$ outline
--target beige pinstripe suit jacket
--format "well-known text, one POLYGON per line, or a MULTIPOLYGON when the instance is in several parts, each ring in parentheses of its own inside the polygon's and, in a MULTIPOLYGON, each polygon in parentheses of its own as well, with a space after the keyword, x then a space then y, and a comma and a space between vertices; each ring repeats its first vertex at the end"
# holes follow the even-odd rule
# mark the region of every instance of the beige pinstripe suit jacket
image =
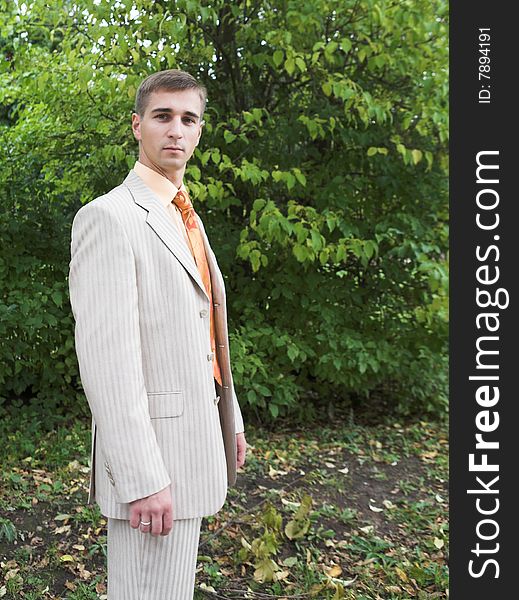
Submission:
POLYGON ((72 227, 69 291, 75 322, 75 339, 81 379, 93 416, 92 468, 89 501, 96 500, 105 516, 115 518, 129 518, 129 502, 152 494, 171 484, 174 520, 215 514, 224 503, 228 484, 234 484, 236 477, 236 432, 243 431, 243 421, 234 390, 230 365, 224 281, 200 220, 212 281, 216 343, 223 387, 216 394, 209 334, 209 299, 191 253, 161 202, 134 172, 130 173, 121 185, 84 206, 76 214, 72 227))

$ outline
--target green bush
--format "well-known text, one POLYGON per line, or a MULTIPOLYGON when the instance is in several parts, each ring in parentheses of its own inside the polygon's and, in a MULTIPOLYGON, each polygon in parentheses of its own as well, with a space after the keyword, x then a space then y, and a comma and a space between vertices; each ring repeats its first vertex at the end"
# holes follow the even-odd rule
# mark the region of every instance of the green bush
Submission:
POLYGON ((46 411, 52 411, 64 404, 73 407, 77 396, 73 386, 77 380, 78 368, 74 352, 73 321, 69 303, 67 282, 70 215, 63 214, 63 206, 52 207, 44 198, 39 198, 35 185, 29 184, 12 198, 2 197, 3 208, 8 208, 0 216, 0 228, 2 239, 2 252, 0 258, 0 279, 2 291, 0 306, 0 335, 2 342, 0 353, 0 402, 13 397, 31 398, 44 406, 46 411))
POLYGON ((235 383, 244 410, 264 418, 298 412, 307 419, 326 406, 382 394, 399 410, 445 413, 447 382, 447 41, 447 4, 444 0, 393 2, 381 0, 232 3, 184 0, 168 3, 143 0, 63 2, 50 8, 44 0, 35 0, 25 14, 10 2, 2 15, 2 63, 0 100, 2 179, 2 260, 0 264, 2 335, 0 397, 33 396, 67 407, 78 404, 79 383, 72 342, 73 326, 66 294, 70 221, 78 207, 122 181, 137 156, 130 130, 132 102, 138 82, 151 71, 181 67, 199 77, 210 90, 202 140, 186 172, 186 181, 227 279, 231 345, 235 383))

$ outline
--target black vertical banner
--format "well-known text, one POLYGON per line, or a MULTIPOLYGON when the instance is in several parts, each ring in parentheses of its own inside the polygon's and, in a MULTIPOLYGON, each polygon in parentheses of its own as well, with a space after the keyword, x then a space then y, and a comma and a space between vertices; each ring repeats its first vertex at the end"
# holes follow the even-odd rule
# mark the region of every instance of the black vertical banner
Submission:
POLYGON ((519 235, 517 218, 518 198, 519 150, 513 146, 517 138, 517 100, 512 92, 519 77, 517 41, 517 3, 469 1, 458 0, 450 3, 450 94, 451 144, 450 149, 451 271, 450 389, 451 431, 450 599, 458 600, 518 597, 519 495, 514 491, 519 479, 519 401, 516 381, 519 377, 519 353, 515 342, 519 331, 517 326, 519 235))

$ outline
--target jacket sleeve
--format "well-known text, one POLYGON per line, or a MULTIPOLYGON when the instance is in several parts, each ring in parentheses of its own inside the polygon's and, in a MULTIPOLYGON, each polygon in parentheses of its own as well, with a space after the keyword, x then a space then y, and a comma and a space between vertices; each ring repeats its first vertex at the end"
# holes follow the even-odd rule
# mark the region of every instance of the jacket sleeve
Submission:
POLYGON ((171 481, 163 460, 149 416, 147 392, 143 378, 138 309, 138 293, 135 261, 130 242, 119 220, 109 209, 94 201, 80 209, 75 216, 72 227, 69 285, 70 299, 75 322, 75 341, 81 379, 97 428, 97 440, 105 457, 116 500, 121 503, 128 503, 164 489, 171 481))

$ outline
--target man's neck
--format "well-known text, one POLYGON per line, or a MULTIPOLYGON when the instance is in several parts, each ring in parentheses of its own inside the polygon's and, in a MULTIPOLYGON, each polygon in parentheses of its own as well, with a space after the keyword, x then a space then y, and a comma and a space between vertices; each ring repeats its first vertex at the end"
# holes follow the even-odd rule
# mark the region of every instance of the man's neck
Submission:
POLYGON ((185 164, 181 170, 177 170, 169 172, 165 171, 148 160, 146 156, 139 155, 139 162, 149 168, 153 170, 170 181, 171 181, 179 190, 182 184, 185 171, 185 164))

